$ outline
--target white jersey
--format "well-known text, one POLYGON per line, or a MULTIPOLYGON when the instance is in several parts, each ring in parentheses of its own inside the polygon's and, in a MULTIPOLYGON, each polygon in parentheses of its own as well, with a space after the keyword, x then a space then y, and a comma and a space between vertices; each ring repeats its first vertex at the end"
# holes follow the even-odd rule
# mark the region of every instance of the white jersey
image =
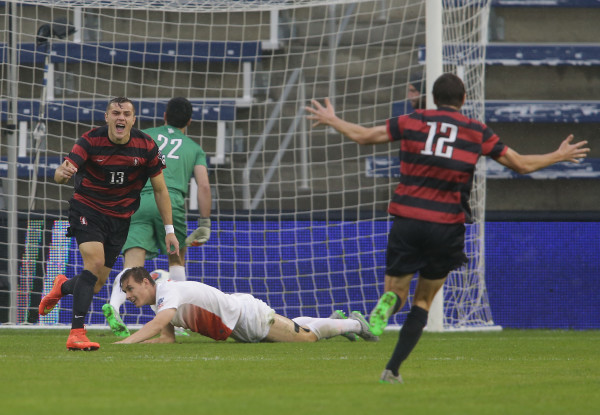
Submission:
POLYGON ((215 288, 199 282, 191 281, 175 281, 170 280, 157 285, 155 312, 158 313, 163 310, 175 308, 177 311, 170 323, 176 326, 191 330, 216 340, 226 340, 230 335, 237 340, 254 342, 262 340, 268 331, 268 320, 272 320, 273 310, 261 301, 248 294, 226 294, 215 288), (261 324, 255 324, 258 318, 261 324), (261 312, 252 312, 257 309, 261 312), (266 317, 262 314, 270 314, 266 317), (262 324, 266 320, 267 325, 262 324), (243 310, 245 315, 241 316, 243 310), (254 305, 249 308, 249 304, 254 305))

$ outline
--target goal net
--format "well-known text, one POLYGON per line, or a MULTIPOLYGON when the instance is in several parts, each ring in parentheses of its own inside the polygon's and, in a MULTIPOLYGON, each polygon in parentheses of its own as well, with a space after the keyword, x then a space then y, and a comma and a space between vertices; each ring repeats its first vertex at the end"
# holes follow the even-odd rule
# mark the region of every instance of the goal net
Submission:
MULTIPOLYGON (((207 151, 213 198, 211 239, 205 246, 187 249, 186 266, 188 279, 201 281, 227 292, 249 292, 271 305, 278 313, 294 318, 300 315, 328 317, 335 310, 370 312, 382 292, 387 236, 391 223, 386 208, 397 182, 397 145, 361 147, 327 128, 310 126, 304 108, 312 99, 330 98, 339 116, 366 126, 381 125, 386 119, 413 110, 406 97, 409 83, 425 89, 426 0, 253 0, 157 0, 40 0, 3 2, 0 6, 1 101, 2 135, 0 146, 2 185, 0 196, 0 247, 4 252, 0 276, 0 321, 20 324, 37 323, 46 326, 70 324, 72 300, 68 295, 50 315, 38 319, 37 306, 58 273, 73 277, 83 269, 75 241, 65 236, 67 212, 73 184, 57 185, 53 179, 54 171, 82 133, 103 123, 107 101, 116 96, 127 96, 136 104, 138 129, 162 125, 166 101, 175 96, 186 96, 194 106, 193 122, 186 132, 207 151)), ((443 69, 462 75, 468 90, 468 115, 482 119, 483 107, 485 25, 489 6, 487 0, 448 0, 432 3, 443 6, 443 69)), ((469 265, 451 275, 444 291, 444 328, 493 326, 485 288, 483 252, 485 173, 477 175, 473 201, 475 224, 467 226, 469 265)), ((106 286, 94 298, 87 325, 105 325, 101 307, 108 301, 113 279, 123 266, 119 259, 106 286)), ((127 303, 121 311, 127 324, 141 324, 153 317, 150 308, 139 310, 127 303)), ((188 233, 196 228, 195 186, 190 184, 188 233)), ((146 263, 147 269, 169 269, 165 256, 146 263)), ((397 314, 391 324, 401 324, 406 313, 397 314)))

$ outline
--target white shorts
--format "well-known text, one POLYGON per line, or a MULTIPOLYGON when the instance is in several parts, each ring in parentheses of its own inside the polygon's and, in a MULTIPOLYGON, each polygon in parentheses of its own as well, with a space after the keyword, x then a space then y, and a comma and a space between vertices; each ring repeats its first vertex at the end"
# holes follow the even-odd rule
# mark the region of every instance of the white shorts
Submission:
POLYGON ((230 336, 237 341, 247 343, 256 343, 261 341, 268 335, 270 328, 274 321, 275 311, 261 300, 256 298, 249 294, 234 294, 242 305, 242 309, 240 318, 230 336))

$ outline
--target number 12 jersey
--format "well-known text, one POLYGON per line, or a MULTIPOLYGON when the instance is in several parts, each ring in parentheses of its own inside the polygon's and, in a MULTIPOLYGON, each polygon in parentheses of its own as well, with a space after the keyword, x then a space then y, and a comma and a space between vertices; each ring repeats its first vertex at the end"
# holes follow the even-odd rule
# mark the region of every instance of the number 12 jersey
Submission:
POLYGON ((400 181, 389 205, 388 212, 395 216, 446 224, 471 222, 471 213, 469 202, 476 163, 480 156, 489 156, 495 159, 505 154, 508 148, 490 128, 478 121, 465 116, 451 108, 441 107, 436 110, 418 110, 410 114, 392 118, 387 121, 388 135, 391 141, 400 141, 400 181))

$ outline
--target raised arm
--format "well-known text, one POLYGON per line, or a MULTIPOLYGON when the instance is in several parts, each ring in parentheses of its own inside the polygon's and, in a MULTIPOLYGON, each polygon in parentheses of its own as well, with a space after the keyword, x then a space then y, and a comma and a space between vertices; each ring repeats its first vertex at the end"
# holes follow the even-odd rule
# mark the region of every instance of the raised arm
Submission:
POLYGON ((328 98, 324 98, 325 107, 315 100, 311 100, 312 106, 305 107, 306 111, 310 113, 306 118, 310 120, 314 120, 313 127, 320 125, 328 125, 332 127, 342 134, 359 144, 374 144, 385 143, 389 141, 386 126, 364 127, 357 124, 345 121, 335 115, 335 111, 328 98))
POLYGON ((558 149, 550 153, 535 155, 522 155, 509 147, 507 153, 495 160, 501 164, 521 174, 527 174, 544 168, 559 162, 568 161, 578 163, 589 154, 590 149, 586 146, 588 142, 586 140, 572 144, 574 137, 571 133, 561 144, 558 149))
MULTIPOLYGON (((162 219, 164 226, 173 225, 172 214, 172 208, 170 198, 163 174, 162 172, 157 175, 150 178, 153 187, 156 204, 162 219)), ((165 241, 168 253, 179 255, 179 244, 174 232, 166 232, 165 241)))

